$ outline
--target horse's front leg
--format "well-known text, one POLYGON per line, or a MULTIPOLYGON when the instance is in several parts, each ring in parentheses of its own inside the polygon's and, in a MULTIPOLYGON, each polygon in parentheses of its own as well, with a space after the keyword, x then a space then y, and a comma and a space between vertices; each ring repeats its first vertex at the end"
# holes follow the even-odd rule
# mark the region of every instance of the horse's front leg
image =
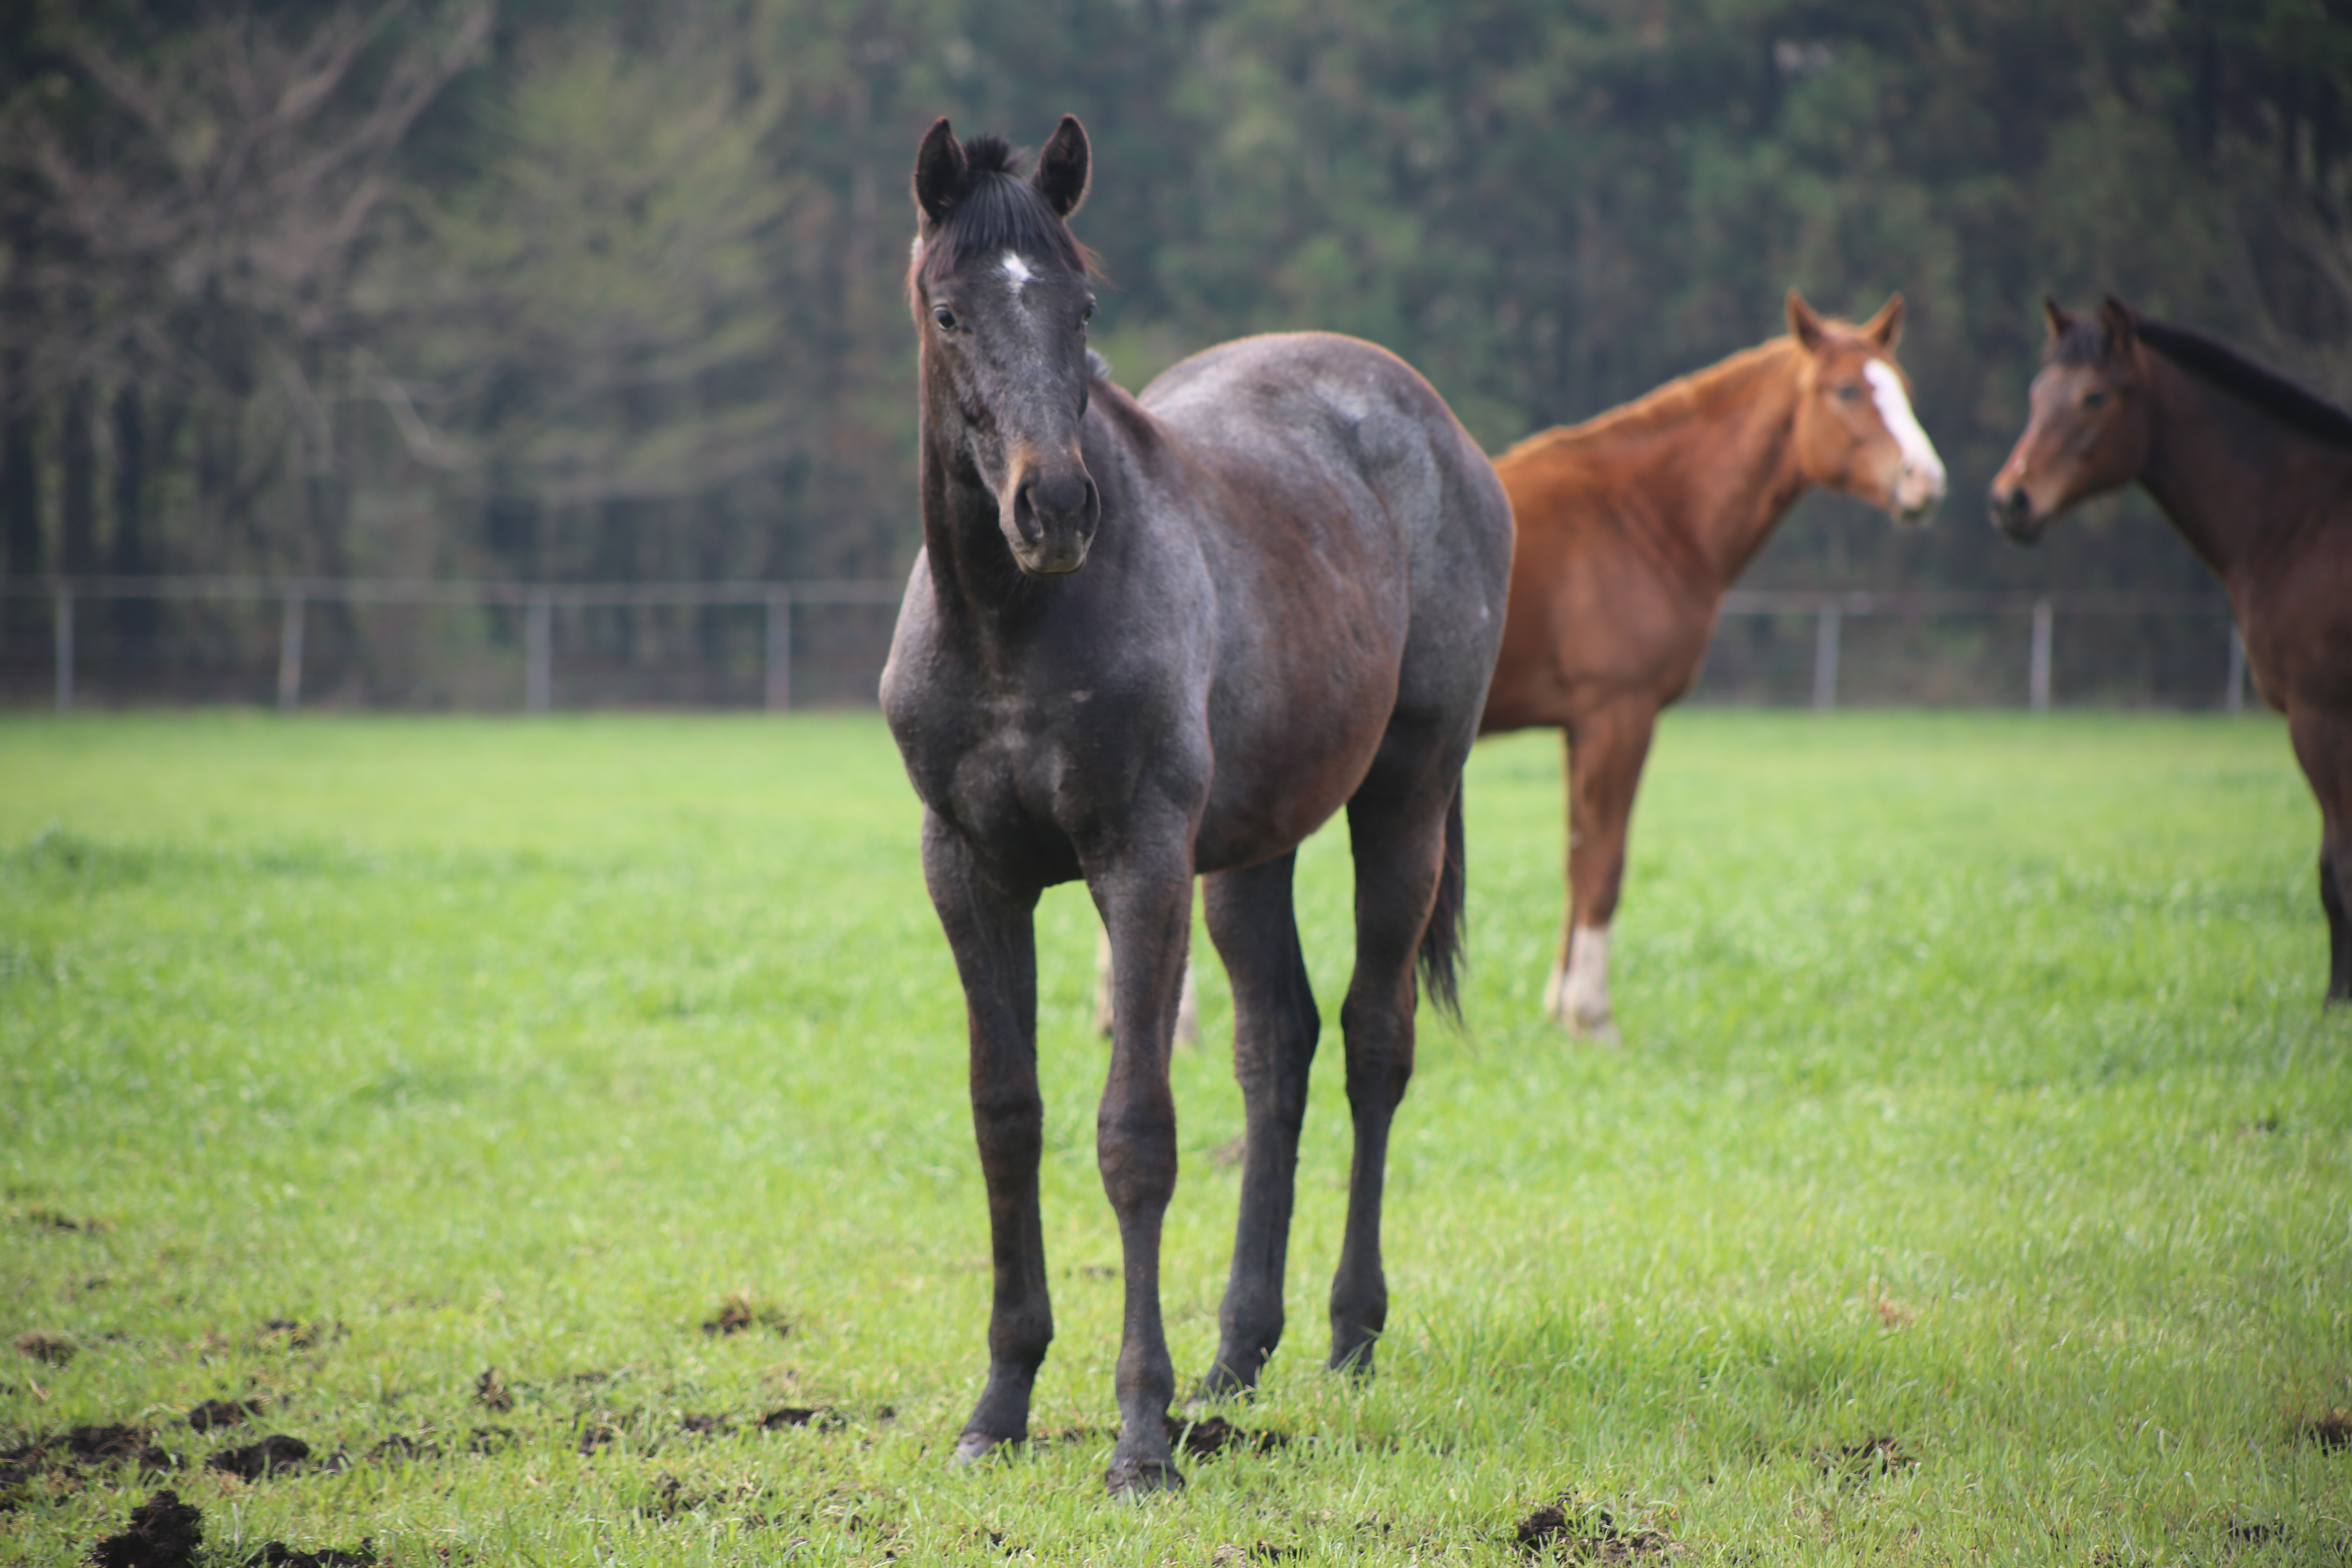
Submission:
POLYGON ((1147 859, 1130 856, 1119 867, 1088 879, 1113 945, 1114 1031, 1110 1065, 1097 1118, 1098 1167, 1120 1231, 1124 1283, 1124 1330, 1115 1381, 1122 1427, 1105 1481, 1114 1493, 1142 1493, 1181 1487, 1164 1423, 1173 1394, 1173 1371, 1163 1328, 1159 1283, 1162 1222, 1177 1179, 1176 1127, 1169 1061, 1190 934, 1192 880, 1189 841, 1147 859))
POLYGON ((993 1281, 987 1382, 956 1446, 956 1461, 968 1464, 1003 1443, 1025 1441, 1032 1387, 1054 1334, 1037 1192, 1044 1113, 1035 1065, 1034 889, 1007 889, 982 870, 961 837, 927 812, 923 837, 923 863, 929 889, 955 959, 968 1005, 970 1095, 990 1215, 993 1281))
POLYGON ((1569 748, 1569 908, 1560 957, 1546 987, 1545 1013, 1578 1037, 1614 1045, 1619 1037, 1610 998, 1610 935, 1623 876, 1631 816, 1657 711, 1645 699, 1626 699, 1581 717, 1574 728, 1569 748))

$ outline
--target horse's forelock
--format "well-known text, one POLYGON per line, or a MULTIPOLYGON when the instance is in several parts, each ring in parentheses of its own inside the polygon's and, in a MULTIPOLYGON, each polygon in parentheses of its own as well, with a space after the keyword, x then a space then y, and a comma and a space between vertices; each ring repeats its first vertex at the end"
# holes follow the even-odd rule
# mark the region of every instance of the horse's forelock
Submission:
POLYGON ((971 167, 963 195, 950 206, 922 247, 917 266, 920 279, 929 283, 950 276, 972 256, 996 257, 1007 252, 1051 258, 1086 278, 1096 275, 1095 258, 1034 186, 1012 172, 1013 152, 1000 137, 981 137, 964 145, 971 167))
POLYGON ((2106 359, 2109 347, 2106 331, 2101 321, 2094 315, 2074 319, 2063 332, 2049 341, 2045 349, 2045 363, 2066 365, 2095 365, 2106 359))

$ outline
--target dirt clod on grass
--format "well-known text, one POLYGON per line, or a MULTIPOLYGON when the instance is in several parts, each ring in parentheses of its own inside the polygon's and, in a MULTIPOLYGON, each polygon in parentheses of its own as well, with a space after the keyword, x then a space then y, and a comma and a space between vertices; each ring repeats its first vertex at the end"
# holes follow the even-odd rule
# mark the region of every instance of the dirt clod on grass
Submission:
POLYGON ((476 1382, 474 1393, 474 1401, 485 1409, 497 1413, 511 1412, 515 1405, 515 1395, 501 1379, 496 1366, 485 1368, 476 1382))
POLYGON ((70 1362, 81 1348, 79 1342, 70 1334, 52 1330, 32 1329, 17 1333, 13 1342, 15 1350, 20 1354, 46 1364, 63 1365, 70 1362))
POLYGON ((77 1216, 47 1207, 32 1207, 18 1211, 12 1216, 20 1223, 35 1228, 67 1233, 85 1232, 100 1233, 113 1230, 113 1225, 107 1220, 77 1216))
POLYGON ((1229 1450, 1265 1454, 1285 1447, 1290 1441, 1288 1434, 1268 1431, 1251 1432, 1234 1426, 1223 1416, 1215 1415, 1185 1423, 1171 1415, 1165 1419, 1170 1443, 1185 1456, 1196 1459, 1213 1458, 1229 1450))
POLYGON ((261 1412, 266 1402, 258 1398, 236 1400, 216 1398, 205 1400, 188 1411, 184 1420, 194 1430, 205 1431, 240 1425, 261 1412))
POLYGON ((288 1473, 299 1468, 311 1458, 310 1446, 299 1439, 284 1434, 273 1434, 252 1445, 219 1450, 205 1459, 205 1468, 237 1476, 246 1480, 257 1480, 271 1475, 288 1473))
POLYGON ((1842 1476, 1855 1481, 1880 1479, 1897 1470, 1916 1468, 1921 1460, 1905 1448, 1900 1440, 1892 1436, 1876 1436, 1858 1444, 1817 1451, 1814 1457, 1817 1466, 1824 1476, 1842 1476))
POLYGON ((762 1430, 774 1431, 793 1427, 814 1427, 820 1431, 838 1431, 847 1425, 847 1416, 829 1406, 783 1406, 770 1411, 760 1418, 759 1425, 762 1430))
POLYGON ((701 1322, 700 1332, 709 1337, 732 1336, 762 1328, 782 1336, 792 1332, 792 1326, 775 1304, 749 1291, 734 1291, 721 1298, 716 1315, 701 1322))
POLYGON ((2338 1407, 2324 1410, 2301 1423, 2300 1431, 2305 1439, 2327 1451, 2340 1451, 2352 1447, 2352 1411, 2338 1407))
POLYGON ((1645 1522, 1622 1526, 1607 1508, 1587 1502, 1571 1493, 1564 1493, 1552 1503, 1538 1508, 1517 1524, 1516 1545, 1522 1555, 1530 1559, 1550 1556, 1563 1560, 1613 1564, 1629 1564, 1670 1557, 1676 1546, 1664 1531, 1645 1522))
POLYGON ((282 1318, 266 1320, 256 1331, 255 1340, 263 1345, 306 1351, 342 1337, 348 1331, 341 1322, 320 1322, 282 1318))
POLYGON ((195 1553, 203 1540, 203 1517, 200 1508, 181 1502, 176 1493, 168 1489, 156 1491, 146 1503, 131 1510, 128 1530, 95 1542, 89 1553, 89 1561, 99 1568, 194 1568, 195 1553))

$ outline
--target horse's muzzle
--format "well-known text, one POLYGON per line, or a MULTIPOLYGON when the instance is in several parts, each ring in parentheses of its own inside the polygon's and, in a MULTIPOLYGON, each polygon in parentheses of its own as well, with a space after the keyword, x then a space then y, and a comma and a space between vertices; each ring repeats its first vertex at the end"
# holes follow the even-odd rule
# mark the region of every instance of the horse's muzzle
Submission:
POLYGON ((1013 492, 1007 541, 1021 569, 1034 575, 1058 575, 1076 571, 1083 565, 1100 519, 1100 496, 1093 481, 1082 466, 1049 469, 1020 482, 1013 492))
POLYGON ((2046 519, 2037 517, 2032 497, 2023 485, 2012 485, 2005 489, 1996 482, 1988 494, 1989 515, 1992 524, 2009 540, 2021 545, 2030 545, 2037 542, 2046 524, 2046 519))

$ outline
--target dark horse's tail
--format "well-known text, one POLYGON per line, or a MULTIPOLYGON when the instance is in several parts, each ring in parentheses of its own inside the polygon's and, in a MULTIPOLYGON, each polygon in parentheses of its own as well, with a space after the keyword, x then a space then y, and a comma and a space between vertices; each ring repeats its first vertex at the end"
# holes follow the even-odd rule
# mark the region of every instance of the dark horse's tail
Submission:
POLYGON ((1444 851, 1433 907, 1421 940, 1417 960, 1423 985, 1440 1007, 1458 1024, 1463 1021, 1456 976, 1463 954, 1463 920, 1465 900, 1465 840, 1462 788, 1458 778, 1445 819, 1444 851))

